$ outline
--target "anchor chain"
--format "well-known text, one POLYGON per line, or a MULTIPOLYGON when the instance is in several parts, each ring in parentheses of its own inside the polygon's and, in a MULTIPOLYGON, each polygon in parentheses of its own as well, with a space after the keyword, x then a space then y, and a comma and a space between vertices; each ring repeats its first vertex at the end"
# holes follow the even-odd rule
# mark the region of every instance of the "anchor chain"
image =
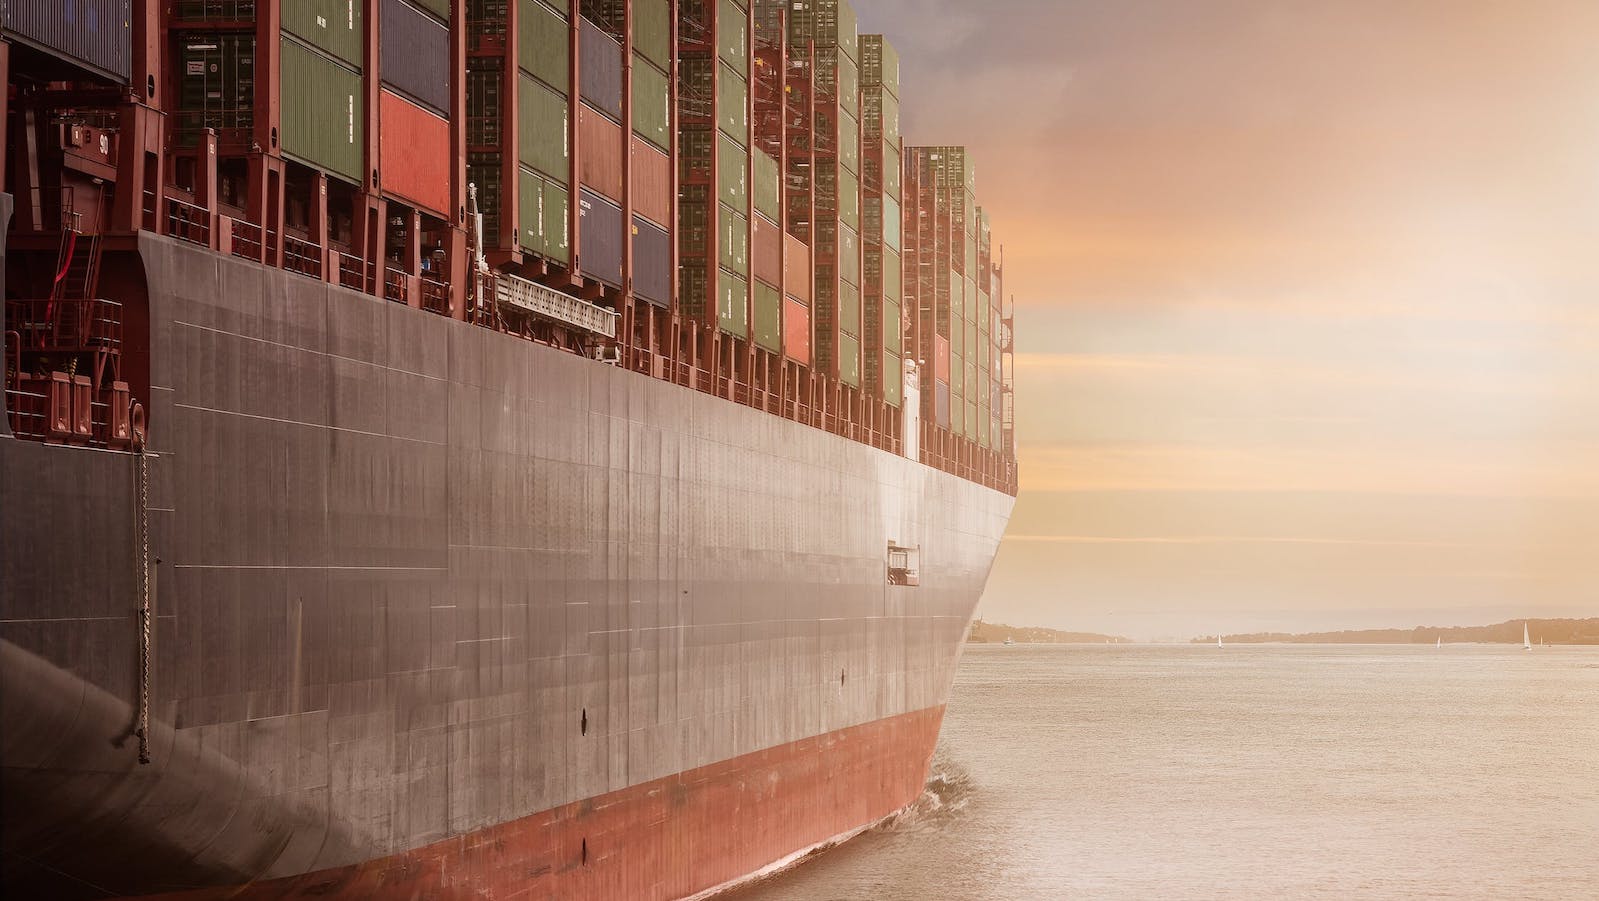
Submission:
POLYGON ((139 540, 139 572, 140 604, 138 613, 140 630, 140 662, 138 706, 135 732, 139 745, 138 757, 140 764, 150 764, 149 744, 152 610, 151 605, 149 535, 149 469, 148 460, 141 440, 135 447, 135 455, 137 478, 137 529, 139 540))

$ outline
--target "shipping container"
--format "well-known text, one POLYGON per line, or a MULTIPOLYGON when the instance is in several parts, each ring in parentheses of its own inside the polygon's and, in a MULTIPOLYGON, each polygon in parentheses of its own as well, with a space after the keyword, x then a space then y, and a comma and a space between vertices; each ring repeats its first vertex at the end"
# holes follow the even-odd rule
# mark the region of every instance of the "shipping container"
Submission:
POLYGON ((620 289, 622 285, 623 238, 623 218, 620 206, 585 187, 580 190, 580 215, 579 232, 580 248, 579 269, 582 275, 620 289))
POLYGON ((854 230, 841 224, 837 229, 838 245, 838 257, 837 270, 842 281, 858 286, 861 282, 861 252, 860 239, 854 230))
POLYGON ((860 188, 858 176, 843 168, 837 171, 837 207, 838 219, 841 224, 858 230, 860 223, 860 188))
POLYGON ((523 167, 520 171, 520 190, 521 220, 517 224, 519 242, 525 249, 566 265, 570 262, 569 212, 570 208, 570 190, 566 185, 544 177, 529 169, 523 167))
POLYGON ((845 0, 807 0, 792 4, 789 19, 789 37, 791 45, 802 47, 813 40, 817 48, 837 46, 853 59, 858 58, 857 18, 852 6, 845 0))
POLYGON ((838 328, 842 332, 860 339, 863 321, 860 290, 858 286, 842 281, 838 285, 838 303, 839 307, 838 328))
POLYGON ((722 132, 736 141, 740 146, 747 147, 749 139, 748 88, 743 78, 724 62, 719 64, 720 69, 717 90, 717 121, 722 132))
POLYGON ((892 251, 883 251, 883 277, 881 293, 885 299, 898 303, 902 300, 902 261, 899 255, 892 251))
POLYGON ((662 150, 670 149, 671 128, 669 80, 667 76, 636 54, 632 77, 632 125, 635 132, 662 150))
POLYGON ((903 327, 901 319, 901 308, 898 303, 885 299, 882 303, 882 314, 883 344, 885 348, 898 354, 903 352, 903 327))
POLYGON ((673 194, 672 169, 668 155, 635 137, 631 149, 631 202, 634 213, 663 226, 671 222, 673 194))
POLYGON ((934 413, 935 423, 939 428, 948 429, 951 424, 951 404, 950 387, 947 382, 940 380, 935 380, 935 386, 933 395, 934 401, 934 413))
POLYGON ((719 262, 724 271, 732 271, 742 277, 748 277, 750 270, 750 224, 745 216, 722 204, 718 210, 718 242, 719 262))
POLYGON ((633 252, 632 269, 633 291, 635 295, 660 306, 669 306, 671 298, 672 274, 672 249, 670 235, 665 229, 644 220, 635 218, 633 230, 633 252))
POLYGON ((403 0, 382 0, 380 20, 380 45, 379 72, 383 83, 397 90, 420 105, 448 117, 452 108, 451 49, 447 27, 431 15, 403 0))
POLYGON ((663 70, 669 69, 672 61, 671 28, 671 0, 634 0, 633 7, 634 49, 663 70))
POLYGON ((849 334, 840 334, 839 339, 839 352, 838 367, 840 382, 855 389, 861 387, 861 351, 859 339, 849 334))
POLYGON ((861 78, 863 87, 883 87, 897 97, 900 85, 900 60, 897 52, 882 34, 865 34, 859 36, 861 60, 861 78))
POLYGON ((810 311, 808 306, 796 297, 788 296, 784 302, 784 314, 783 335, 784 353, 789 359, 802 365, 810 365, 812 361, 811 341, 810 311))
POLYGON ((733 0, 719 0, 716 25, 718 56, 743 76, 748 77, 749 46, 748 12, 733 0))
POLYGON ((442 21, 448 21, 450 12, 450 4, 451 0, 414 0, 419 7, 427 10, 442 21))
POLYGON ((762 214, 757 213, 751 221, 751 233, 750 237, 753 273, 755 277, 774 285, 780 285, 783 277, 782 249, 783 243, 783 234, 780 228, 762 214))
POLYGON ((812 298, 812 280, 810 247, 792 235, 784 233, 784 287, 786 292, 808 306, 812 298))
POLYGON ((754 282, 753 312, 754 340, 757 345, 774 353, 783 353, 782 322, 784 310, 783 297, 780 289, 763 281, 758 280, 754 282))
POLYGON ((890 406, 897 408, 902 404, 903 364, 899 354, 889 350, 883 350, 881 354, 881 383, 883 400, 890 406))
POLYGON ((861 139, 859 125, 854 117, 842 112, 838 118, 839 161, 842 168, 858 176, 860 169, 860 157, 861 139))
POLYGON ((564 184, 570 179, 569 131, 569 104, 564 97, 523 73, 518 80, 518 120, 520 161, 564 184))
POLYGON ((294 0, 280 5, 280 28, 284 33, 291 34, 358 69, 362 66, 364 54, 364 0, 294 0))
POLYGON ((284 154, 359 184, 364 184, 364 94, 360 73, 286 35, 281 38, 280 61, 280 140, 284 154))
POLYGON ((131 0, 7 0, 0 4, 4 35, 42 49, 59 58, 76 63, 101 76, 123 84, 129 83, 131 68, 131 0))
POLYGON ((591 21, 583 17, 579 25, 580 53, 579 77, 581 81, 580 97, 619 123, 622 117, 623 60, 620 44, 591 21))
POLYGON ((748 280, 743 276, 723 270, 718 273, 718 324, 722 331, 741 338, 747 337, 749 328, 748 305, 748 280))
POLYGON ((581 184, 619 203, 622 197, 623 175, 622 130, 617 123, 583 103, 579 105, 579 179, 581 184))
POLYGON ((933 341, 934 353, 934 375, 936 380, 947 383, 950 377, 951 365, 950 348, 948 340, 943 336, 935 336, 933 341))
POLYGON ((452 176, 450 130, 447 120, 386 89, 380 93, 379 123, 380 178, 383 192, 403 199, 442 218, 449 219, 452 176))
POLYGON ((558 12, 538 0, 518 0, 519 63, 521 68, 564 96, 570 96, 570 25, 565 12, 558 12))
POLYGON ((255 38, 253 34, 221 34, 206 32, 177 34, 176 41, 183 74, 178 89, 177 107, 172 128, 177 146, 194 147, 205 128, 213 129, 224 142, 243 143, 249 140, 254 121, 255 61, 255 38))
POLYGON ((723 134, 718 134, 718 196, 721 202, 735 209, 746 209, 748 205, 747 194, 748 157, 747 151, 723 134))
POLYGON ((759 150, 754 152, 753 165, 754 171, 752 188, 756 210, 766 214, 773 222, 781 221, 782 195, 783 191, 779 163, 765 152, 759 150))

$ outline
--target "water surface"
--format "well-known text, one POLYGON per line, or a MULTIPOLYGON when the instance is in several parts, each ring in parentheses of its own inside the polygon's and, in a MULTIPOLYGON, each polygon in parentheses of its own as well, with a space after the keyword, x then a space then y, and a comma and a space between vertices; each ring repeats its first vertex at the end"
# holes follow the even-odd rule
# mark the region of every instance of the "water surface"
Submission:
POLYGON ((1483 646, 1018 646, 976 645, 965 650, 927 792, 909 812, 849 843, 723 898, 745 901, 866 901, 1065 898, 1340 898, 1599 899, 1599 648, 1483 646))

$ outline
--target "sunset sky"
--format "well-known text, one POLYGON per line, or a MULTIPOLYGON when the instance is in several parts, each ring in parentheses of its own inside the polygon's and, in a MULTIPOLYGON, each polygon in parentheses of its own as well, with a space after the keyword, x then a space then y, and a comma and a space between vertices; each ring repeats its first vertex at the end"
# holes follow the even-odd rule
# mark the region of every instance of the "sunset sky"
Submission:
POLYGON ((980 202, 990 209, 1018 306, 1018 410, 1022 495, 979 614, 989 620, 1153 638, 1240 631, 1479 623, 1526 615, 1599 615, 1599 4, 1589 0, 992 0, 860 0, 862 31, 886 30, 902 57, 906 143, 964 143, 975 151, 980 202))

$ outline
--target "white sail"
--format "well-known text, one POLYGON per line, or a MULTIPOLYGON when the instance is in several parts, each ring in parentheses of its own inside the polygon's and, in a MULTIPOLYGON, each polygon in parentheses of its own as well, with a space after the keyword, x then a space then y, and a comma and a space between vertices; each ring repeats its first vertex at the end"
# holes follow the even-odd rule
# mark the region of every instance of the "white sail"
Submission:
POLYGON ((1436 648, 1441 648, 1441 636, 1439 636, 1437 640, 1436 648))
POLYGON ((1524 650, 1531 650, 1530 636, 1528 628, 1528 624, 1524 620, 1524 650))

